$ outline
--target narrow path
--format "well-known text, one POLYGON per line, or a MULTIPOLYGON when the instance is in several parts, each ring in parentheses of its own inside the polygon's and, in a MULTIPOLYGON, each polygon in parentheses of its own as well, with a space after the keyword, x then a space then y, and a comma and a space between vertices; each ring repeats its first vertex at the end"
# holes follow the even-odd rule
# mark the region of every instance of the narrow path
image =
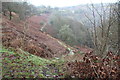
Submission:
POLYGON ((44 28, 46 27, 47 23, 45 23, 41 28, 40 30, 43 32, 44 28))

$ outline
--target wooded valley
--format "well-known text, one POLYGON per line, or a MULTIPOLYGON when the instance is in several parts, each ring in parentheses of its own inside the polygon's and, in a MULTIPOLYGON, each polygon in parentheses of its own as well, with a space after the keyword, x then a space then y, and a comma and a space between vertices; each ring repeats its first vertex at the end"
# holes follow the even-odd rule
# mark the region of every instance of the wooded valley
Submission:
POLYGON ((55 7, 40 5, 41 6, 36 6, 32 4, 27 1, 21 1, 19 2, 1 2, 2 6, 1 7, 2 11, 0 13, 0 25, 1 33, 0 37, 1 41, 0 49, 1 57, 0 69, 1 79, 6 80, 16 78, 14 79, 23 78, 27 78, 34 79, 32 78, 41 79, 61 79, 70 80, 74 79, 81 80, 79 79, 86 80, 119 80, 120 76, 120 41, 119 43, 120 31, 120 2, 113 3, 85 4, 73 6, 65 7, 55 7))

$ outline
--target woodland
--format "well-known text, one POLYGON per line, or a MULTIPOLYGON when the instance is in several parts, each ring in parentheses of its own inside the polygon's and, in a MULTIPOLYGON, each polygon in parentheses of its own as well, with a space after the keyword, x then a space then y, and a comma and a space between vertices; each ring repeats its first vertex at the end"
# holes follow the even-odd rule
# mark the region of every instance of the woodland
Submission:
POLYGON ((120 80, 120 44, 119 40, 120 33, 119 29, 120 25, 120 2, 112 3, 89 4, 83 5, 74 6, 66 7, 55 7, 40 5, 42 6, 34 6, 28 2, 22 1, 20 2, 2 2, 2 10, 0 13, 0 24, 1 34, 0 36, 1 40, 0 51, 1 55, 0 64, 0 75, 2 75, 2 79, 5 80, 11 79, 13 80, 19 78, 28 78, 33 79, 31 78, 42 79, 53 79, 57 80, 61 79, 70 80, 74 79, 77 80, 115 80, 120 80))

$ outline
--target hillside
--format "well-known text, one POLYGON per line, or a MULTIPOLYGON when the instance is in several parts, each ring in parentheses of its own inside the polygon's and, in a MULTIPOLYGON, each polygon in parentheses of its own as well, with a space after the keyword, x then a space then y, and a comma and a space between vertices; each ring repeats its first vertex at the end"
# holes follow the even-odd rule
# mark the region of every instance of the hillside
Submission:
POLYGON ((9 78, 12 80, 19 78, 39 78, 42 80, 45 78, 51 79, 52 77, 56 80, 62 79, 69 80, 75 79, 80 80, 110 80, 120 80, 120 56, 119 52, 118 31, 118 13, 116 12, 118 9, 116 4, 105 4, 81 5, 77 5, 69 7, 64 7, 60 8, 48 6, 40 5, 42 6, 37 7, 33 5, 28 2, 20 2, 2 2, 2 11, 0 19, 1 30, 1 34, 0 38, 2 39, 0 53, 2 53, 0 59, 1 59, 0 68, 1 73, 3 80, 8 80, 9 78))
POLYGON ((62 77, 64 76, 60 74, 63 74, 63 71, 58 71, 63 69, 61 69, 61 65, 65 62, 64 61, 55 59, 48 60, 43 58, 41 58, 37 56, 31 54, 20 49, 19 48, 19 52, 14 52, 3 48, 0 52, 2 53, 3 60, 1 61, 3 62, 2 65, 2 72, 3 78, 42 78, 53 77, 60 76, 58 77, 62 77), (59 70, 57 71, 54 70, 59 70), (51 68, 52 66, 52 70, 51 68))
MULTIPOLYGON (((38 27, 37 27, 32 24, 28 22, 27 23, 28 28, 26 29, 27 28, 23 26, 25 25, 24 24, 23 22, 17 23, 10 21, 6 18, 3 18, 3 26, 2 30, 4 35, 3 38, 3 40, 2 41, 4 46, 9 47, 13 47, 17 49, 18 48, 22 47, 24 50, 36 55, 43 57, 47 57, 45 56, 49 57, 58 56, 63 54, 67 54, 69 53, 67 49, 68 47, 69 49, 69 46, 58 40, 50 36, 50 35, 43 32, 39 31, 38 27), (21 42, 24 42, 24 44, 21 44, 21 42), (24 28, 27 30, 25 31, 24 32, 24 28), (44 56, 42 55, 45 54, 44 56)), ((71 49, 75 50, 74 48, 71 49)))
MULTIPOLYGON (((93 15, 92 10, 92 5, 91 4, 82 4, 80 5, 79 5, 67 7, 60 8, 60 10, 64 10, 66 12, 61 13, 65 16, 68 16, 69 17, 77 20, 83 24, 87 27, 89 28, 93 26, 92 25, 90 21, 89 20, 89 19, 93 20, 93 16, 91 15, 93 15), (88 16, 89 18, 90 19, 87 18, 88 16)), ((108 7, 109 3, 104 3, 102 7, 101 8, 101 3, 97 3, 99 4, 95 4, 93 5, 94 7, 96 12, 95 13, 96 21, 100 20, 99 19, 99 14, 97 13, 102 13, 102 8, 105 9, 106 15, 106 17, 109 13, 109 5, 108 7)), ((99 25, 98 22, 97 24, 99 25)))
POLYGON ((4 16, 3 15, 2 29, 2 35, 3 33, 2 40, 2 45, 3 43, 2 49, 0 52, 2 53, 3 61, 2 60, 3 68, 3 78, 24 78, 22 77, 29 78, 37 78, 35 77, 42 78, 50 78, 57 77, 61 78, 65 76, 66 75, 63 75, 66 70, 62 70, 65 69, 62 67, 66 66, 66 62, 69 61, 82 60, 83 56, 83 53, 76 49, 67 45, 61 41, 52 37, 48 34, 44 32, 39 31, 38 28, 39 27, 34 26, 34 24, 27 22, 27 25, 29 25, 29 29, 26 29, 26 31, 24 31, 24 25, 25 23, 21 21, 18 23, 13 22, 15 21, 11 21, 4 16), (72 51, 77 54, 73 55, 71 55, 71 51, 72 51))

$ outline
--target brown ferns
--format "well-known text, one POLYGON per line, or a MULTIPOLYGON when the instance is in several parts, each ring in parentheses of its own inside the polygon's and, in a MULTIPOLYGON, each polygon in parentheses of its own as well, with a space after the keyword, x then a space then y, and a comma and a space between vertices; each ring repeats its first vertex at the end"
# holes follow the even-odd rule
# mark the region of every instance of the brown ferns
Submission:
POLYGON ((86 53, 84 57, 83 58, 83 62, 79 61, 71 62, 67 63, 67 68, 69 73, 70 71, 70 74, 68 75, 73 76, 80 78, 87 78, 102 79, 114 79, 116 80, 120 78, 120 56, 116 55, 111 52, 108 52, 105 58, 102 58, 92 53, 86 53))

